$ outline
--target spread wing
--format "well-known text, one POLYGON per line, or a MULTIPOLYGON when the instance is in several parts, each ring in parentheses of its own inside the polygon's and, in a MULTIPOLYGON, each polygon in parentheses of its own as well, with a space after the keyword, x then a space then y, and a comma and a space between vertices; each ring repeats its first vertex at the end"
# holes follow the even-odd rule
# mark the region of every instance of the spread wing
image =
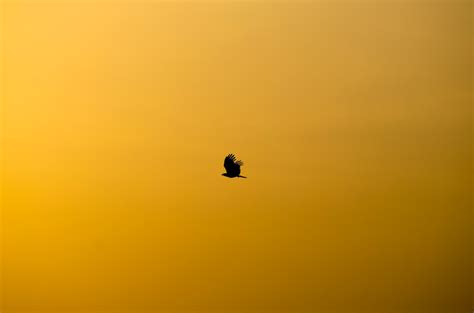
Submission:
POLYGON ((237 171, 241 172, 240 171, 240 167, 245 164, 244 163, 243 161, 237 160, 233 154, 229 154, 229 155, 225 157, 224 162, 224 167, 228 174, 229 173, 237 171))
POLYGON ((237 167, 241 166, 235 163, 236 159, 235 155, 231 154, 230 154, 226 156, 224 162, 224 166, 226 170, 228 173, 234 171, 236 168, 237 167))

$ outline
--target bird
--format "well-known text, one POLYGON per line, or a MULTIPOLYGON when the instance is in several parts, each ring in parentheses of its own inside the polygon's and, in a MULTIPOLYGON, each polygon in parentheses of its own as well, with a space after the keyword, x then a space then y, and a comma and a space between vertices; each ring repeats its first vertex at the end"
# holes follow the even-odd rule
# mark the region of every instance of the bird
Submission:
POLYGON ((226 169, 226 173, 224 173, 221 175, 231 178, 239 177, 240 178, 248 178, 240 175, 241 170, 240 169, 241 166, 243 166, 243 162, 240 160, 236 160, 236 158, 234 154, 229 154, 225 157, 224 162, 224 168, 226 169))

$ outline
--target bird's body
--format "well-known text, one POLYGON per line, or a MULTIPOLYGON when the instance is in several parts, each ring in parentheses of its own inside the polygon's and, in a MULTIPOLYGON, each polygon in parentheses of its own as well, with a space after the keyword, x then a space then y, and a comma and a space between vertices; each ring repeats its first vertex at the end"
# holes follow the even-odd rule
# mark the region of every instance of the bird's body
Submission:
POLYGON ((242 178, 246 178, 245 176, 241 176, 240 174, 241 172, 240 168, 243 164, 244 163, 240 160, 236 160, 236 156, 232 154, 228 154, 230 155, 227 155, 224 161, 224 166, 226 170, 226 172, 221 175, 231 178, 239 177, 242 178))

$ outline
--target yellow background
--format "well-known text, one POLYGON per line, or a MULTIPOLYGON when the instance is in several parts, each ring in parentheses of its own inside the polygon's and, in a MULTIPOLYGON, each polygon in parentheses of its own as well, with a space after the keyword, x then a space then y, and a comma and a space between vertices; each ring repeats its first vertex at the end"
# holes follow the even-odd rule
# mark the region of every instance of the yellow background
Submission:
POLYGON ((449 0, 338 1, 26 1, 4 0, 2 4, 2 298, 3 312, 296 312, 468 312, 471 308, 472 117, 472 2, 449 0), (230 152, 243 160, 246 180, 222 178, 223 157, 230 152))

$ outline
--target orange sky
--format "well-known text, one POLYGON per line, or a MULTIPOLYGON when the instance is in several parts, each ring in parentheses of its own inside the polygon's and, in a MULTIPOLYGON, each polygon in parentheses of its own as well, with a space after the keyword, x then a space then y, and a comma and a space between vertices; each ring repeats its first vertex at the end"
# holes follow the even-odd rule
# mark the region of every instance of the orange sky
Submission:
POLYGON ((38 310, 45 312, 85 311, 166 312, 452 312, 470 307, 470 236, 472 200, 472 9, 469 1, 350 1, 22 1, 3 1, 2 127, 3 305, 5 313, 38 310), (241 170, 248 180, 222 178, 225 154, 234 153, 246 163, 241 170))

